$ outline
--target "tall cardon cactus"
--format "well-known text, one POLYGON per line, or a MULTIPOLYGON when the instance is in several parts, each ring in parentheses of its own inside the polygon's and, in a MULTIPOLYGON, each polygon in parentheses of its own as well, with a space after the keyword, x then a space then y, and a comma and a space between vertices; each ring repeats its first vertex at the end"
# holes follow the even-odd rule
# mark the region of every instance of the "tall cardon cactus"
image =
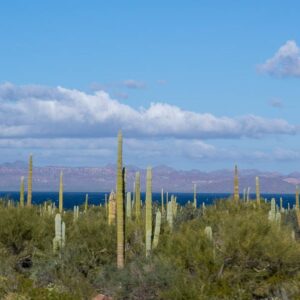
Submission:
POLYGON ((122 149, 122 144, 123 144, 121 131, 119 131, 118 136, 118 146, 117 169, 116 199, 117 215, 117 267, 120 269, 124 268, 125 258, 125 251, 124 247, 125 239, 124 214, 124 197, 123 193, 124 189, 123 185, 124 181, 123 174, 122 149))
POLYGON ((140 172, 136 172, 135 179, 135 215, 137 219, 139 219, 141 214, 141 201, 140 184, 140 172))
POLYGON ((146 217, 146 221, 145 225, 146 225, 145 231, 146 241, 145 240, 146 248, 146 256, 149 256, 151 249, 152 228, 152 170, 149 166, 147 169, 146 180, 146 211, 145 213, 146 217))

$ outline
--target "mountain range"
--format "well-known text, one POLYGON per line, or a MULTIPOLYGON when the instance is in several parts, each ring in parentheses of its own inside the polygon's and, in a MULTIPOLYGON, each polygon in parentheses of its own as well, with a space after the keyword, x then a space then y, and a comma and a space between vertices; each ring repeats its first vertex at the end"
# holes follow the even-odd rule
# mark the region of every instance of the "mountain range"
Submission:
MULTIPOLYGON (((64 177, 64 191, 71 191, 90 192, 109 191, 115 188, 116 165, 111 164, 101 167, 74 167, 52 166, 34 166, 33 171, 33 191, 57 191, 59 184, 59 177, 60 171, 63 171, 64 177)), ((233 189, 233 170, 221 170, 206 172, 199 170, 177 170, 168 166, 160 165, 153 168, 153 191, 157 192, 164 188, 164 191, 179 192, 193 192, 193 183, 197 183, 197 192, 214 193, 231 193, 233 189)), ((255 192, 255 177, 259 175, 261 190, 262 193, 294 193, 296 184, 300 184, 300 173, 294 172, 286 175, 278 172, 265 172, 252 169, 239 170, 239 180, 240 192, 242 193, 244 188, 250 187, 250 192, 255 192)), ((20 184, 20 177, 25 175, 25 185, 27 174, 27 164, 21 161, 17 161, 13 163, 5 163, 0 165, 0 191, 18 191, 20 184)), ((133 166, 127 166, 126 171, 126 180, 127 190, 132 190, 136 171, 141 171, 141 190, 145 191, 145 180, 146 170, 133 166)))

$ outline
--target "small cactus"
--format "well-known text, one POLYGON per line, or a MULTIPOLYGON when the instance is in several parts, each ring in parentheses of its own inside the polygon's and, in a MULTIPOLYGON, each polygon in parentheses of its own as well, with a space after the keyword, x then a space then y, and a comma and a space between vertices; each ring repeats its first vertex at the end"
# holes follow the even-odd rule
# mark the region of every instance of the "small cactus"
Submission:
POLYGON ((24 207, 24 176, 21 177, 20 192, 20 207, 24 207))
POLYGON ((211 241, 213 240, 212 229, 210 226, 206 226, 204 230, 204 232, 208 240, 211 241))
POLYGON ((155 226, 154 235, 152 245, 152 249, 155 249, 157 247, 159 239, 161 223, 161 213, 158 208, 156 213, 156 217, 155 226))
POLYGON ((53 240, 53 249, 54 253, 57 253, 58 250, 62 250, 64 248, 65 244, 65 223, 61 221, 61 216, 58 212, 55 217, 55 236, 53 240))
POLYGON ((108 207, 108 224, 111 225, 111 224, 115 223, 116 215, 116 196, 114 192, 114 191, 112 191, 109 196, 108 207))
POLYGON ((247 202, 251 201, 250 200, 250 187, 248 187, 247 190, 247 202))
POLYGON ((131 216, 131 207, 132 209, 131 202, 131 192, 127 192, 126 199, 126 214, 127 218, 129 218, 130 220, 131 216))
POLYGON ((260 206, 260 186, 259 177, 256 177, 256 201, 258 206, 260 206))
POLYGON ((194 195, 193 204, 194 208, 197 208, 197 196, 196 192, 197 190, 197 186, 195 182, 194 184, 194 195))
POLYGON ((73 211, 73 220, 74 222, 78 220, 79 216, 79 206, 74 206, 73 211))
POLYGON ((87 213, 88 207, 88 194, 86 194, 85 199, 84 212, 87 213))
POLYGON ((285 212, 285 210, 283 206, 283 199, 284 198, 280 197, 280 212, 285 212))
POLYGON ((276 222, 274 223, 280 224, 281 220, 281 214, 279 210, 278 210, 276 206, 276 202, 274 198, 272 198, 271 203, 271 208, 269 212, 268 219, 272 222, 276 222))

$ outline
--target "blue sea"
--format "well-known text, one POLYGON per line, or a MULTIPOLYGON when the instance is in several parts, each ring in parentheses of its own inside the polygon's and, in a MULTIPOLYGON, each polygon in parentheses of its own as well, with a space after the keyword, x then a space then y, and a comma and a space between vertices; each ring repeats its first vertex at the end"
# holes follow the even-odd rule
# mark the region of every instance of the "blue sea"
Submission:
MULTIPOLYGON (((74 205, 80 205, 84 204, 86 192, 64 192, 64 205, 65 209, 72 209, 74 205)), ((197 193, 197 201, 198 205, 202 205, 202 201, 207 205, 211 204, 216 200, 227 198, 232 195, 228 193, 197 193)), ((58 192, 33 192, 32 199, 33 204, 40 204, 45 201, 50 200, 54 202, 58 205, 58 192)), ((295 194, 261 194, 261 198, 265 198, 269 201, 273 198, 275 198, 278 205, 281 197, 283 198, 283 206, 287 208, 289 202, 291 209, 295 203, 295 194)), ((105 193, 108 197, 109 193, 101 192, 97 193, 93 192, 88 194, 88 199, 89 204, 99 205, 105 203, 105 193)), ((169 200, 171 194, 177 196, 177 202, 184 206, 188 201, 193 201, 193 193, 169 193, 169 200)), ((9 199, 19 201, 19 192, 0 192, 0 198, 9 199)), ((161 193, 153 193, 153 201, 160 202, 161 197, 161 193)), ((142 202, 145 198, 145 193, 141 193, 142 202)), ((256 195, 251 194, 249 199, 255 199, 256 195)), ((166 194, 164 194, 164 201, 166 201, 166 194)), ((26 200, 26 193, 25 198, 26 200)))

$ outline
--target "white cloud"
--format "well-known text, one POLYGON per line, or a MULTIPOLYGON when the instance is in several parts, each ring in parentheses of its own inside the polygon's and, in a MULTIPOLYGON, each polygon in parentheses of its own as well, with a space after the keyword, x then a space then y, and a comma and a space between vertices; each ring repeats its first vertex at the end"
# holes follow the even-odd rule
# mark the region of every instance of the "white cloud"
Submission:
POLYGON ((121 128, 127 138, 155 138, 200 139, 230 138, 235 139, 243 137, 256 138, 268 135, 291 135, 297 133, 298 128, 282 119, 268 119, 253 115, 247 115, 234 118, 226 117, 218 117, 208 113, 200 113, 184 110, 178 107, 164 103, 152 103, 150 107, 137 109, 113 99, 106 93, 102 91, 97 91, 92 94, 73 89, 68 89, 61 87, 53 88, 38 86, 16 86, 9 83, 0 85, 0 138, 86 138, 115 137, 117 132, 121 128))
POLYGON ((268 59, 265 63, 258 66, 258 69, 260 72, 279 77, 300 77, 300 49, 294 40, 289 40, 282 46, 279 49, 272 58, 268 59))

